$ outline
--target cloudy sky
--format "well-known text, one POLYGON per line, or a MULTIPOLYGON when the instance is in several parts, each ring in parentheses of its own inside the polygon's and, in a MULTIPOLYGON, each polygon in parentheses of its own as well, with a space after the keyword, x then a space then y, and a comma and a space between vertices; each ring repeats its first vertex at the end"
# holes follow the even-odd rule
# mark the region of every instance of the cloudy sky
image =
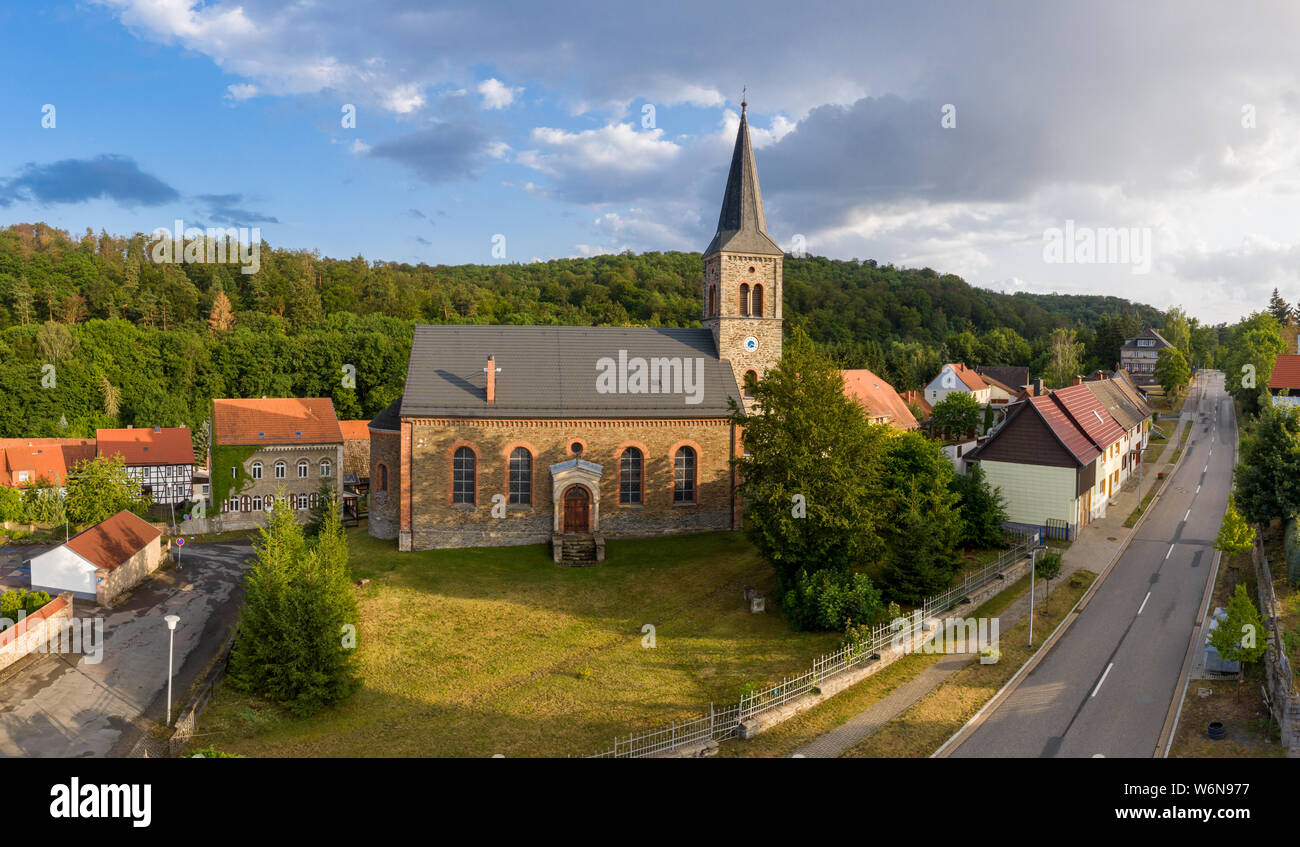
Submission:
POLYGON ((59 0, 43 5, 1 7, 0 224, 40 220, 75 231, 148 232, 182 218, 187 226, 258 226, 270 243, 341 256, 433 263, 493 262, 494 236, 503 235, 507 262, 625 250, 701 250, 713 232, 744 86, 749 110, 771 236, 819 255, 931 267, 992 289, 1116 294, 1162 307, 1179 304, 1206 322, 1232 320, 1263 305, 1275 285, 1291 302, 1300 298, 1300 53, 1300 6, 1293 3, 1023 3, 615 2, 450 2, 59 0), (1088 249, 1089 238, 1113 248, 1122 229, 1133 249, 1088 249))

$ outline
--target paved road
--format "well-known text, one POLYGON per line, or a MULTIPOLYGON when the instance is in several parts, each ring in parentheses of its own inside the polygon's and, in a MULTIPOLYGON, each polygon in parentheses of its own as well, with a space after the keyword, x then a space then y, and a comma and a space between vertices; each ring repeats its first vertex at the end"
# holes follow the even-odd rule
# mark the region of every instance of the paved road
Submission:
POLYGON ((44 655, 0 683, 0 756, 49 757, 97 757, 126 755, 138 739, 149 720, 164 720, 166 707, 168 631, 162 617, 174 613, 182 619, 176 630, 174 691, 177 701, 226 642, 242 599, 242 573, 252 550, 247 543, 188 545, 183 552, 181 568, 154 575, 118 606, 108 611, 86 601, 75 601, 76 617, 104 617, 103 661, 93 664, 82 655, 44 655))
POLYGON ((1231 402, 1223 389, 1223 375, 1215 372, 1208 377, 1203 397, 1189 398, 1193 428, 1183 462, 1114 569, 1072 625, 1017 689, 950 755, 964 757, 1151 757, 1168 710, 1178 693, 1175 689, 1212 565, 1214 540, 1224 514, 1231 485, 1235 422, 1231 402))

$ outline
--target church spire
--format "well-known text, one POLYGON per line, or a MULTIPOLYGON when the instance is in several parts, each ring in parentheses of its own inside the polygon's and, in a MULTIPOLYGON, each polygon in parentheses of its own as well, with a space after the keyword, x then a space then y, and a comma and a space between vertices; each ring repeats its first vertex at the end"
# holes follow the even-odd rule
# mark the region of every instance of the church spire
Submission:
POLYGON ((783 251, 767 234, 761 195, 747 121, 747 97, 742 95, 742 112, 718 223, 717 232, 703 255, 708 256, 721 251, 735 252, 756 255, 783 255, 783 251))

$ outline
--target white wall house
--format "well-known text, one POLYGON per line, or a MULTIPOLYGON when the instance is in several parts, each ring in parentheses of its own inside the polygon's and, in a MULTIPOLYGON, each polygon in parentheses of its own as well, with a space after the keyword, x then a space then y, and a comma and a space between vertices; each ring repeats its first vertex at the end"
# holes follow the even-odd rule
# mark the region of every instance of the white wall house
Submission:
POLYGON ((925 401, 932 406, 946 398, 950 393, 959 392, 971 394, 981 406, 989 404, 991 400, 991 388, 977 372, 959 363, 950 363, 944 365, 937 376, 924 388, 925 401))
POLYGON ((31 590, 45 590, 52 595, 61 591, 71 591, 75 597, 92 600, 96 599, 97 572, 99 568, 93 563, 79 555, 64 544, 31 558, 31 590))

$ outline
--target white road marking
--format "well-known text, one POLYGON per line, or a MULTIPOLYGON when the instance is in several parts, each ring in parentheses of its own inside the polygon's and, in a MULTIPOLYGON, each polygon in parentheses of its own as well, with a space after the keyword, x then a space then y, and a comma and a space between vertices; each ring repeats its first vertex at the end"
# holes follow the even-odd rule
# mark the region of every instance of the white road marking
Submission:
POLYGON ((1185 522, 1187 521, 1190 515, 1190 507, 1185 514, 1184 521, 1185 522))
POLYGON ((1148 591, 1137 613, 1139 616, 1144 609, 1152 593, 1148 591))
POLYGON ((1196 494, 1200 494, 1199 493, 1201 489, 1201 485, 1198 484, 1196 491, 1196 494))
POLYGON ((1165 558, 1167 560, 1172 552, 1174 548, 1174 544, 1171 543, 1171 544, 1165 558))
POLYGON ((1203 469, 1203 473, 1207 472, 1208 470, 1208 461, 1207 463, 1203 469))
POLYGON ((1109 672, 1113 666, 1113 662, 1108 665, 1108 666, 1090 697, 1095 697, 1100 688, 1104 682, 1109 672))

